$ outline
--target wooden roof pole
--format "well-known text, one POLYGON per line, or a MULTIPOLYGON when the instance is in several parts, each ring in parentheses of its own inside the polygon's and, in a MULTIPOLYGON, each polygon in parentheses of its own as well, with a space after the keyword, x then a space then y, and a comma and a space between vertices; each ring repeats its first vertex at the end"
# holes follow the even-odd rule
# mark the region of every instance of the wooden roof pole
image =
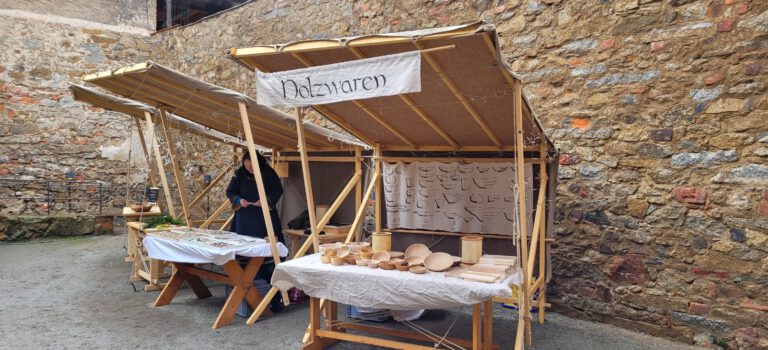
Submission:
MULTIPOLYGON (((404 94, 399 94, 398 97, 415 112, 415 113, 447 142, 454 147, 459 147, 458 143, 451 138, 429 115, 414 102, 411 98, 404 94)), ((357 58, 362 59, 367 58, 360 49, 352 47, 348 48, 357 58)))
MULTIPOLYGON (((144 86, 147 90, 156 92, 154 94, 150 94, 138 92, 138 94, 146 96, 161 104, 155 105, 152 107, 160 107, 168 105, 173 105, 177 102, 168 102, 171 101, 177 101, 181 99, 179 98, 168 94, 162 90, 144 86)), ((109 86, 116 86, 131 90, 131 86, 116 80, 111 80, 109 81, 104 80, 93 83, 109 89, 109 86)), ((278 136, 285 139, 287 141, 280 142, 267 138, 263 141, 270 142, 275 145, 288 146, 293 145, 289 142, 294 138, 276 133, 270 135, 274 136, 278 136)), ((199 118, 211 119, 200 114, 185 110, 184 112, 199 118)), ((205 106, 197 104, 192 101, 191 100, 190 105, 195 105, 204 110, 208 109, 205 106)), ((221 130, 221 126, 217 127, 213 125, 212 129, 216 130, 229 135, 227 132, 221 130)), ((216 122, 221 125, 217 120, 216 122)))
POLYGON ((164 133, 166 142, 168 149, 168 153, 171 163, 175 181, 181 202, 182 206, 182 214, 184 217, 186 223, 190 224, 190 211, 188 205, 183 175, 181 172, 176 154, 175 146, 171 138, 171 133, 168 118, 164 109, 160 108, 159 110, 162 129, 164 133))
MULTIPOLYGON (((259 198, 263 200, 261 207, 271 248, 272 257, 276 266, 280 264, 281 260, 270 212, 270 208, 268 201, 255 146, 248 117, 247 108, 244 102, 238 102, 238 108, 241 116, 241 120, 252 165, 258 192, 259 198)), ((273 286, 258 306, 246 323, 253 324, 264 311, 274 295, 278 292, 277 288, 273 286)), ((289 301, 287 292, 281 292, 284 303, 289 301)))
POLYGON ((154 155, 161 181, 168 208, 168 211, 170 215, 175 217, 176 215, 170 190, 166 176, 162 159, 158 143, 155 136, 155 130, 154 123, 149 112, 145 111, 144 114, 147 125, 150 130, 150 134, 149 138, 152 145, 154 155))
POLYGON ((316 210, 315 205, 308 158, 305 139, 303 120, 303 112, 298 108, 296 108, 296 123, 298 139, 298 147, 300 152, 303 175, 303 180, 307 205, 307 209, 310 222, 312 244, 315 252, 320 252, 319 247, 319 228, 317 224, 316 210))
MULTIPOLYGON (((486 134, 493 142, 497 146, 501 146, 501 142, 498 138, 492 131, 483 118, 462 94, 454 82, 445 72, 437 61, 428 53, 423 53, 422 55, 433 69, 444 82, 454 95, 458 99, 462 105, 486 134)), ((414 44, 419 50, 424 50, 424 45, 419 42, 414 42, 414 44)))
MULTIPOLYGON (((209 97, 204 94, 196 94, 197 90, 188 88, 174 82, 164 80, 153 77, 149 74, 143 82, 142 88, 149 86, 152 87, 151 82, 161 85, 154 88, 155 92, 161 94, 167 94, 168 90, 162 87, 163 86, 175 90, 195 95, 199 99, 218 106, 225 110, 230 111, 234 114, 238 113, 238 110, 224 102, 209 97)), ((280 122, 271 120, 265 117, 253 113, 248 115, 258 121, 283 131, 287 131, 291 139, 295 140, 294 131, 288 126, 280 122)), ((337 146, 323 137, 315 135, 308 135, 308 139, 313 143, 320 143, 335 146, 337 146)), ((140 79, 131 75, 124 75, 119 77, 133 82, 138 84, 142 82, 140 79)), ((199 108, 208 109, 210 108, 190 100, 185 103, 198 106, 199 108)))
MULTIPOLYGON (((366 113, 389 131, 411 147, 416 147, 416 144, 396 128, 390 123, 377 113, 369 108, 366 104, 357 100, 351 100, 355 105, 366 113)), ((305 57, 299 53, 291 53, 294 57, 307 67, 311 67, 316 66, 305 57)))
POLYGON ((518 225, 519 229, 521 258, 519 259, 523 273, 523 284, 521 288, 522 295, 520 309, 521 314, 520 316, 521 320, 524 324, 526 344, 530 342, 530 284, 527 272, 528 270, 528 244, 527 239, 528 233, 527 218, 525 172, 523 144, 522 111, 522 91, 521 82, 516 80, 513 85, 514 89, 514 115, 515 139, 517 148, 515 152, 516 156, 517 187, 518 193, 518 208, 519 218, 518 225))

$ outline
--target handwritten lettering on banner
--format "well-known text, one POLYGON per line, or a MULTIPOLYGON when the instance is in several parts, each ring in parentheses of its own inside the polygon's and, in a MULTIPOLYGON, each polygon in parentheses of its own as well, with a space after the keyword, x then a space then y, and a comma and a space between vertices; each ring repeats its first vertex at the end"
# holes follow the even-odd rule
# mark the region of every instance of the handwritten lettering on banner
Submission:
POLYGON ((421 56, 419 50, 405 53, 384 56, 281 72, 269 73, 257 72, 257 103, 261 105, 274 106, 304 106, 326 104, 336 102, 402 94, 421 91, 421 80, 420 76, 421 56))

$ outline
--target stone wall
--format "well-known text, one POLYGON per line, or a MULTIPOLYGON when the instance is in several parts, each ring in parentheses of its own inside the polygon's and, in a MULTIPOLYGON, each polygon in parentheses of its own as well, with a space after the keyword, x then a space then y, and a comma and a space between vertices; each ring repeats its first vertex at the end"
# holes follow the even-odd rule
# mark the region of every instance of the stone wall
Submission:
POLYGON ((153 59, 209 81, 251 94, 254 74, 228 61, 223 53, 230 47, 427 28, 465 23, 480 19, 492 20, 500 30, 504 57, 523 77, 536 113, 562 152, 553 270, 555 275, 548 293, 557 310, 570 314, 699 344, 718 342, 746 348, 768 347, 768 314, 739 306, 744 299, 768 305, 768 123, 766 86, 768 45, 768 2, 740 0, 667 0, 567 1, 555 0, 407 1, 347 2, 280 1, 252 3, 191 26, 158 34, 162 50, 153 51, 153 59))
POLYGON ((157 0, 91 0, 87 1, 77 0, 0 0, 0 13, 22 17, 28 17, 38 15, 42 17, 47 17, 49 21, 54 17, 60 20, 67 21, 73 19, 78 19, 110 25, 139 28, 155 31, 157 0))

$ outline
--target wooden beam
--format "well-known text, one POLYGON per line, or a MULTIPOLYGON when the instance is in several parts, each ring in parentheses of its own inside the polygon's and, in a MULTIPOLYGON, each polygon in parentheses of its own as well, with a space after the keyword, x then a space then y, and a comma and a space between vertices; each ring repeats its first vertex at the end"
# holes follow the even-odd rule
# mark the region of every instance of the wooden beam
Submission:
POLYGON ((314 334, 322 338, 329 338, 364 344, 373 345, 379 347, 384 347, 394 349, 421 350, 434 350, 435 348, 431 347, 396 341, 370 337, 359 335, 327 330, 318 329, 313 331, 314 334))
MULTIPOLYGON (((447 142, 454 147, 459 147, 458 143, 451 138, 430 116, 409 97, 404 94, 399 94, 398 97, 420 117, 427 124, 447 142)), ((349 49, 358 59, 363 59, 368 57, 358 48, 353 47, 349 47, 349 49)))
POLYGON ((537 201, 535 214, 533 228, 531 232, 531 243, 529 249, 530 249, 528 259, 528 270, 524 272, 532 279, 534 266, 536 259, 540 233, 540 228, 545 218, 544 214, 545 210, 546 184, 546 176, 545 174, 541 181, 539 191, 539 195, 537 201))
POLYGON ((525 170, 523 149, 522 106, 522 90, 520 81, 516 81, 513 87, 514 99, 514 120, 516 147, 517 145, 516 158, 519 221, 518 224, 519 229, 521 257, 521 261, 523 272, 522 301, 520 307, 520 316, 523 321, 526 332, 524 336, 526 341, 530 341, 530 310, 529 302, 531 299, 529 280, 527 272, 528 252, 528 247, 527 236, 528 236, 526 199, 525 170))
MULTIPOLYGON (((311 162, 355 162, 356 158, 352 157, 332 156, 308 156, 307 160, 311 162)), ((281 161, 286 161, 301 162, 301 157, 299 156, 278 156, 274 159, 281 161)))
MULTIPOLYGON (((452 157, 383 157, 383 161, 388 162, 402 162, 406 163, 415 162, 440 162, 451 163, 456 162, 479 163, 510 163, 514 160, 511 158, 474 158, 452 157)), ((526 158, 524 163, 535 164, 545 164, 551 161, 549 160, 538 158, 526 158)))
MULTIPOLYGON (((374 111, 364 103, 357 100, 351 100, 355 105, 384 127, 390 132, 396 136, 401 140, 412 147, 416 144, 406 136, 399 130, 380 115, 374 111)), ((299 53, 292 53, 292 56, 298 60, 307 67, 312 67, 316 65, 301 54, 299 53)))
MULTIPOLYGON (((375 196, 375 218, 375 232, 380 233, 382 226, 382 219, 381 215, 382 207, 382 185, 381 176, 377 177, 375 196)), ((377 174, 382 174, 382 159, 381 146, 377 143, 374 148, 374 156, 373 160, 375 165, 375 170, 377 174)))
POLYGON ((165 172, 162 158, 157 140, 155 136, 155 130, 154 123, 149 112, 145 111, 144 114, 147 125, 150 130, 150 135, 149 137, 152 143, 152 146, 162 185, 168 209, 169 214, 175 217, 176 215, 170 190, 165 172))
POLYGON ((353 237, 357 237, 356 233, 360 226, 362 221, 363 215, 367 206, 366 203, 369 199, 376 185, 379 181, 380 174, 378 170, 374 170, 373 176, 371 178, 371 182, 366 190, 365 194, 363 196, 362 202, 357 211, 349 232, 347 237, 345 240, 345 244, 351 242, 353 237))
MULTIPOLYGON (((360 148, 356 146, 355 151, 355 173, 359 173, 362 177, 362 153, 360 148)), ((361 204, 360 202, 362 195, 362 181, 358 181, 355 186, 355 195, 354 199, 355 205, 355 213, 359 208, 361 204)))
MULTIPOLYGON (((281 262, 275 234, 270 212, 269 202, 266 193, 259 163, 251 130, 246 106, 244 102, 238 102, 238 106, 240 114, 249 154, 252 160, 255 179, 259 195, 263 203, 261 207, 264 218, 272 253, 272 257, 276 266, 281 262)), ((271 298, 265 298, 260 304, 257 310, 261 310, 258 315, 254 312, 251 318, 254 318, 254 322, 261 315, 271 298)), ((290 302, 286 292, 281 292, 284 303, 290 302)))
MULTIPOLYGON (((546 253, 547 243, 546 234, 547 210, 546 199, 542 208, 543 211, 542 219, 538 234, 540 235, 539 254, 539 276, 544 282, 539 290, 538 305, 538 310, 539 324, 544 324, 545 318, 546 290, 546 253)), ((542 178, 542 184, 547 183, 548 181, 547 165, 543 164, 540 167, 540 175, 542 178)), ((546 151, 546 145, 542 143, 540 152, 543 156, 546 151)), ((543 191, 547 191, 547 186, 543 184, 543 191)))
POLYGON ((234 217, 234 213, 230 215, 228 219, 224 222, 220 228, 220 230, 224 230, 229 227, 230 227, 232 221, 234 217))
POLYGON ((473 322, 472 333, 472 350, 481 350, 481 303, 476 304, 472 305, 472 311, 473 309, 472 318, 473 322))
POLYGON ((137 131, 142 148, 143 153, 147 164, 148 176, 150 180, 150 184, 154 187, 158 187, 158 180, 155 171, 152 167, 152 159, 150 155, 140 122, 140 118, 136 117, 137 118, 133 118, 135 122, 137 127, 137 131))
MULTIPOLYGON (((450 146, 428 145, 413 147, 401 145, 382 145, 382 150, 389 151, 410 151, 441 152, 439 151, 448 152, 485 152, 516 151, 516 146, 462 146, 458 148, 454 148, 450 146)), ((534 146, 524 148, 524 151, 529 152, 537 152, 540 148, 534 146)))
MULTIPOLYGON (((382 229, 382 232, 401 233, 405 233, 427 235, 450 236, 462 237, 473 232, 457 233, 453 232, 437 231, 425 230, 403 229, 396 228, 394 229, 382 229)), ((483 238, 494 239, 509 240, 513 240, 515 237, 511 236, 495 234, 481 233, 476 234, 481 234, 483 238)))
MULTIPOLYGON (((464 96, 454 82, 435 59, 428 53, 424 53, 422 56, 447 86, 469 114, 472 116, 475 121, 496 146, 500 146, 502 145, 500 141, 487 124, 484 119, 464 96)), ((424 49, 424 45, 419 42, 414 42, 415 46, 420 49, 424 49)))
POLYGON ((300 109, 296 107, 296 123, 298 139, 298 146, 300 153, 303 175, 303 181, 305 189, 305 193, 308 213, 310 222, 311 232, 310 240, 312 240, 314 251, 319 253, 319 243, 318 234, 319 234, 317 222, 315 205, 312 185, 306 146, 303 121, 303 115, 300 109))
POLYGON ((181 172, 176 154, 175 145, 171 137, 171 135, 168 118, 164 109, 160 108, 160 119, 166 142, 168 149, 168 153, 172 166, 175 181, 182 205, 182 212, 186 223, 190 221, 189 210, 186 194, 184 178, 181 172))

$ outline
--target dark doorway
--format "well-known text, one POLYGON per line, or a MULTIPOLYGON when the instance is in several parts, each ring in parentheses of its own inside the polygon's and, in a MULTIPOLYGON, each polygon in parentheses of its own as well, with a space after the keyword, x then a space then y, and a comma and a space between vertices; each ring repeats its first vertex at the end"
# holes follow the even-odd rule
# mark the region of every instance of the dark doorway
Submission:
POLYGON ((175 25, 183 26, 197 21, 210 15, 223 11, 251 0, 157 0, 157 30, 171 27, 175 25))

